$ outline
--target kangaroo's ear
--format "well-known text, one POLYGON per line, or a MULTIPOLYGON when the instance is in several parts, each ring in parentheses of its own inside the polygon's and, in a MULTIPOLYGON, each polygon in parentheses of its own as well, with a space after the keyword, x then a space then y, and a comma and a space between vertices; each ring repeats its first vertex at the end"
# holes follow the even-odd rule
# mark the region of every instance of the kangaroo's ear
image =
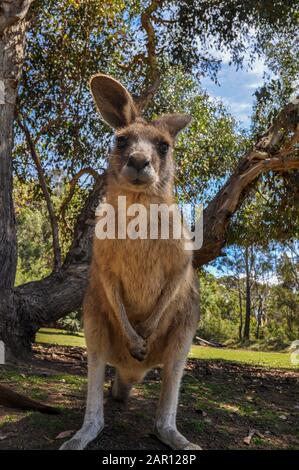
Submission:
POLYGON ((161 127, 169 132, 170 135, 174 138, 176 137, 178 133, 182 130, 191 122, 192 118, 191 116, 183 114, 168 114, 159 118, 152 123, 157 127, 161 127))
POLYGON ((102 74, 95 74, 90 81, 90 89, 98 109, 104 121, 106 121, 112 128, 117 129, 131 124, 137 118, 137 112, 132 97, 125 87, 112 77, 102 74))

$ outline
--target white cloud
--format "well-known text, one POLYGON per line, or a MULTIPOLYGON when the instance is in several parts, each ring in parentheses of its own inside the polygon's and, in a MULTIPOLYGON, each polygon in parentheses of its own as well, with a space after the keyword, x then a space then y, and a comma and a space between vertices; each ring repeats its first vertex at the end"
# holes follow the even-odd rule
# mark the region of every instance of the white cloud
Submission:
POLYGON ((263 82, 261 79, 260 81, 256 81, 251 83, 246 84, 245 87, 248 89, 255 90, 260 87, 263 83, 263 82))
POLYGON ((233 113, 241 111, 250 110, 251 108, 251 103, 250 103, 246 101, 243 102, 232 99, 234 98, 229 98, 227 97, 222 99, 223 103, 228 107, 232 109, 231 110, 233 113))
POLYGON ((265 63, 264 59, 260 58, 258 58, 250 67, 248 70, 248 72, 250 75, 254 75, 259 77, 262 78, 266 69, 265 63))

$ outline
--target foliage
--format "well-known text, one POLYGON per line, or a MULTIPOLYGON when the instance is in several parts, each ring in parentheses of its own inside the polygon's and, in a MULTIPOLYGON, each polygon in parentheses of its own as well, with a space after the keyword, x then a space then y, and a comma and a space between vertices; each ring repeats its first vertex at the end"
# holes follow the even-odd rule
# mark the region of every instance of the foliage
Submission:
POLYGON ((213 275, 203 272, 200 275, 201 308, 201 318, 198 330, 198 335, 208 340, 213 340, 221 342, 231 338, 238 338, 238 320, 239 316, 238 309, 238 300, 237 291, 232 289, 228 288, 226 284, 220 280, 217 280, 213 275))
MULTIPOLYGON (((100 173, 105 166, 112 132, 99 120, 88 87, 89 76, 99 71, 112 74, 124 83, 137 96, 159 77, 160 87, 145 113, 150 119, 167 112, 188 112, 194 117, 191 124, 178 140, 175 156, 177 165, 176 194, 180 202, 207 203, 224 183, 248 148, 294 91, 298 72, 296 30, 298 17, 296 0, 218 2, 197 0, 164 0, 160 2, 153 0, 126 2, 122 0, 85 1, 69 0, 36 0, 33 5, 17 111, 28 127, 45 175, 47 185, 59 224, 60 240, 63 256, 71 243, 75 220, 93 182, 89 173, 83 173, 65 212, 61 214, 61 205, 69 190, 72 179, 80 170, 91 167, 100 173), (257 56, 264 56, 269 69, 263 87, 257 91, 252 130, 246 134, 229 114, 222 103, 208 96, 201 88, 200 81, 205 75, 217 81, 217 74, 221 67, 221 54, 228 54, 235 67, 248 67, 257 56), (150 20, 151 32, 143 26, 145 19, 150 20)), ((298 264, 292 262, 280 243, 299 238, 298 171, 280 175, 271 173, 261 178, 245 203, 233 217, 226 260, 220 261, 225 271, 216 277, 206 272, 201 273, 202 295, 202 318, 198 333, 206 338, 222 341, 240 336, 240 322, 245 306, 244 248, 250 249, 252 256, 252 301, 251 321, 254 332, 256 326, 258 307, 263 299, 262 337, 271 339, 274 335, 288 341, 298 336, 298 286, 290 280, 291 272, 298 272, 298 264), (273 266, 273 256, 280 260, 273 266), (269 276, 278 280, 272 285, 269 276)), ((45 204, 33 163, 21 130, 16 126, 16 144, 14 149, 15 197, 19 244, 18 284, 50 275, 52 262, 51 231, 45 204)), ((62 321, 65 328, 75 329, 79 327, 77 312, 62 321)))
MULTIPOLYGON (((261 250, 256 247, 251 247, 250 261, 251 333, 251 340, 255 340, 259 324, 259 339, 267 345, 274 342, 289 343, 298 338, 299 334, 299 286, 298 282, 299 268, 298 243, 290 243, 284 248, 276 243, 271 250, 261 250)), ((246 300, 246 272, 243 246, 235 246, 228 249, 226 257, 213 266, 218 268, 216 277, 210 274, 201 274, 201 320, 198 332, 199 336, 216 341, 240 340, 239 329, 244 323, 246 300), (225 276, 219 275, 225 272, 225 276)))
POLYGON ((59 319, 58 323, 59 327, 66 330, 66 331, 76 333, 82 330, 81 312, 74 312, 70 314, 63 318, 59 319))
POLYGON ((18 238, 18 267, 17 272, 16 285, 39 279, 51 273, 52 255, 50 229, 45 202, 35 195, 38 189, 35 181, 28 181, 25 183, 15 180, 14 191, 14 196, 18 238))

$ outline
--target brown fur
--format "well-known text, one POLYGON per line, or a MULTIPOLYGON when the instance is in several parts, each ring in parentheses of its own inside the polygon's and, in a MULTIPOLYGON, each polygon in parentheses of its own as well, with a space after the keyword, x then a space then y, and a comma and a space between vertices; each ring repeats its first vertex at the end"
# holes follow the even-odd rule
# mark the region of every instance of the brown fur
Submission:
MULTIPOLYGON (((112 393, 116 399, 126 399, 133 383, 141 381, 147 371, 155 366, 170 367, 169 377, 171 381, 172 368, 182 370, 199 317, 197 280, 192 267, 192 252, 184 250, 184 240, 168 239, 129 239, 99 240, 95 235, 94 240, 89 286, 84 301, 84 327, 89 357, 99 358, 117 368, 117 376, 112 393)), ((137 202, 143 204, 148 210, 151 203, 170 205, 174 202, 172 192, 174 169, 172 150, 176 134, 189 122, 189 118, 182 115, 169 115, 149 124, 136 115, 135 108, 129 109, 134 104, 126 89, 119 105, 115 103, 115 89, 122 90, 112 78, 110 91, 107 76, 100 75, 93 78, 91 88, 102 116, 116 127, 116 142, 113 147, 109 161, 106 202, 112 204, 117 212, 117 199, 120 194, 127 196, 127 206, 137 202), (129 157, 133 154, 138 158, 148 158, 150 175, 144 185, 134 184, 124 171, 134 171, 127 167, 129 157), (166 155, 161 156, 160 145, 169 146, 166 155), (112 104, 102 103, 112 95, 112 104), (103 85, 106 93, 101 93, 103 85)), ((171 436, 163 433, 165 426, 162 422, 162 441, 175 448, 187 448, 189 442, 173 428, 171 436)), ((64 448, 80 448, 77 444, 69 445, 64 448)), ((162 396, 160 402, 161 408, 166 398, 162 396)), ((179 387, 180 375, 175 386, 179 387)))

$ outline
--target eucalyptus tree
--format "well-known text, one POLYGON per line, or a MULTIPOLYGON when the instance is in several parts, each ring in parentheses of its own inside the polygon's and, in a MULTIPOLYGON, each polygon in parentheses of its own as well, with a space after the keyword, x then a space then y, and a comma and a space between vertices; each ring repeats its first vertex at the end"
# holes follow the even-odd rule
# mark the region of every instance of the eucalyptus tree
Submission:
MULTIPOLYGON (((26 356, 38 327, 77 309, 81 305, 87 278, 95 207, 105 191, 105 158, 109 143, 109 131, 98 120, 88 90, 88 78, 100 69, 121 79, 134 93, 139 110, 149 114, 167 111, 172 104, 179 110, 179 93, 170 92, 174 97, 167 106, 165 95, 171 91, 170 80, 181 88, 184 106, 196 115, 196 119, 178 146, 178 195, 190 194, 193 200, 201 199, 195 188, 205 192, 206 202, 203 247, 194 254, 194 265, 202 266, 220 255, 231 219, 262 174, 285 172, 299 167, 298 153, 295 146, 298 141, 298 103, 290 103, 278 113, 273 124, 249 148, 245 136, 236 136, 234 123, 221 106, 212 102, 194 86, 194 77, 198 80, 206 74, 216 80, 222 59, 213 53, 213 48, 230 52, 233 63, 240 67, 245 64, 244 57, 252 59, 263 52, 273 35, 283 38, 287 31, 296 31, 296 1, 271 1, 234 2, 154 0, 144 2, 59 0, 35 0, 28 16, 31 22, 27 37, 27 53, 19 62, 14 84, 18 82, 22 62, 24 71, 20 85, 18 100, 10 106, 16 116, 16 134, 14 157, 15 174, 19 177, 38 179, 47 207, 52 229, 53 259, 53 272, 45 278, 12 288, 16 261, 16 249, 12 252, 6 275, 9 282, 1 293, 0 316, 0 338, 5 338, 9 351, 18 356, 26 356), (89 175, 88 192, 74 226, 70 247, 65 256, 61 247, 61 224, 70 204, 75 187, 82 175, 89 175), (63 178, 70 191, 61 207, 56 206, 53 195, 57 178, 63 178), (211 178, 215 180, 219 192, 212 196, 209 191, 211 178)), ((2 217, 3 231, 15 239, 15 228, 11 214, 9 220, 2 217)), ((15 23, 7 22, 1 37, 7 38, 20 23, 18 16, 15 23)), ((10 146, 5 160, 10 162, 4 173, 12 181, 10 146)), ((5 190, 6 207, 11 207, 11 183, 5 190)), ((6 20, 6 11, 0 9, 0 25, 6 20)), ((9 246, 4 238, 2 253, 9 246)), ((19 4, 18 0, 11 0, 9 4, 19 4)), ((12 130, 12 118, 7 129, 12 130)))

